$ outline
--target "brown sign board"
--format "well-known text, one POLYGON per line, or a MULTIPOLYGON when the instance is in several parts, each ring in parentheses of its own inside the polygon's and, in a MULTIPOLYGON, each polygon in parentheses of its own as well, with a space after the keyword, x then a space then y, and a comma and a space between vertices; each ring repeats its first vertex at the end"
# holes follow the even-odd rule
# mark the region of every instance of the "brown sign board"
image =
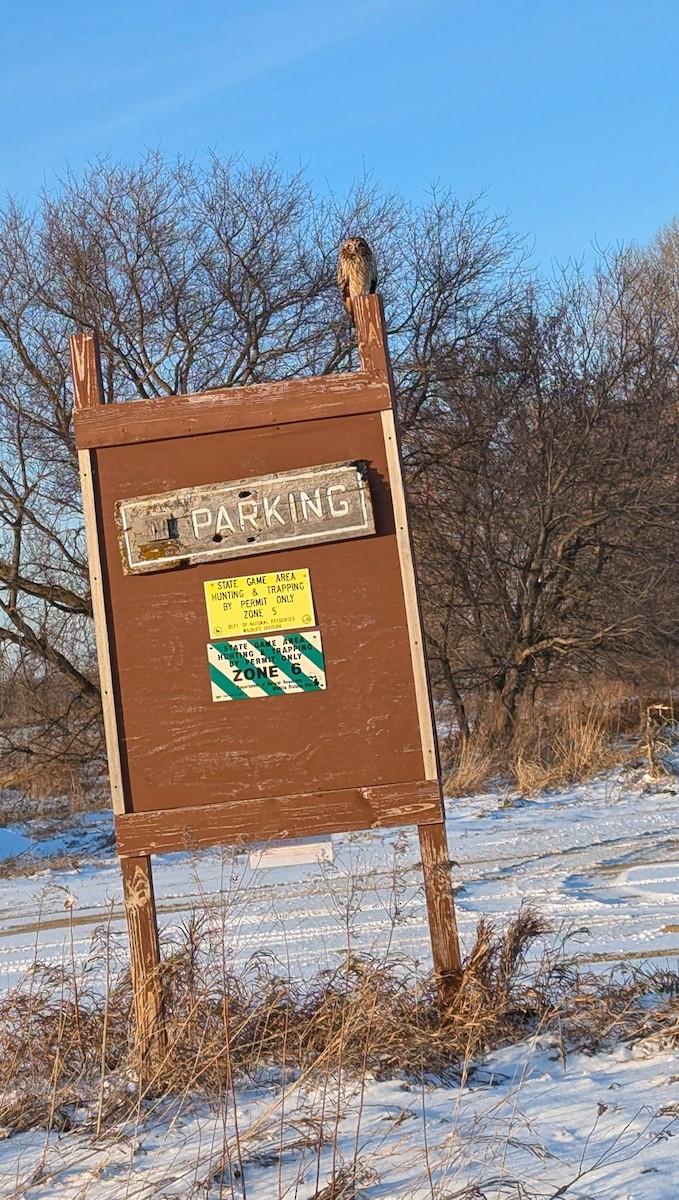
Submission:
POLYGON ((393 391, 380 298, 369 295, 354 304, 362 370, 345 375, 103 406, 97 345, 92 334, 72 338, 76 437, 79 453, 116 836, 139 955, 135 974, 147 981, 158 956, 155 916, 140 927, 140 907, 154 911, 149 855, 191 847, 295 837, 414 823, 419 830, 435 965, 442 974, 459 969, 437 753, 393 402, 393 391))

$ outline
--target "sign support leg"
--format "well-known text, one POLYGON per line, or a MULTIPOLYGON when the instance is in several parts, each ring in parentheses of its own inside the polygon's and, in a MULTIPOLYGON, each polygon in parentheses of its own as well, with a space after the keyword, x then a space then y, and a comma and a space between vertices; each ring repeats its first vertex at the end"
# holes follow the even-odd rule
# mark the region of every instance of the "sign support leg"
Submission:
POLYGON ((137 1044, 143 1066, 155 1064, 161 1059, 166 1047, 166 1039, 162 1007, 162 997, 159 974, 160 958, 157 922, 150 856, 122 857, 120 862, 123 879, 124 898, 129 934, 131 961, 131 972, 135 1011, 137 1044))
MULTIPOLYGON (((424 647, 424 639, 409 525, 408 509, 403 480, 398 426, 395 411, 395 389, 390 360, 383 304, 378 294, 354 298, 354 315, 361 368, 386 382, 392 398, 392 410, 382 413, 385 448, 390 466, 390 478, 411 644, 414 678, 417 697, 426 778, 441 780, 424 647)), ((462 967, 450 873, 450 862, 444 820, 418 827, 434 965, 443 1006, 451 1000, 459 985, 462 967)))
POLYGON ((434 969, 438 977, 442 1000, 445 1004, 455 992, 459 984, 462 967, 450 873, 450 860, 444 821, 418 826, 419 839, 431 938, 434 969))

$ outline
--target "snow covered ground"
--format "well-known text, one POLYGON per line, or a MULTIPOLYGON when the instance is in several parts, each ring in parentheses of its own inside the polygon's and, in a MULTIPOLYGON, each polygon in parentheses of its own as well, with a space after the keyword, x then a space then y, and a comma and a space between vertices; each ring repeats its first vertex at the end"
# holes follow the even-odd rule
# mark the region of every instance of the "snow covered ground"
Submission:
MULTIPOLYGON (((679 1190, 679 1060, 672 1046, 652 1041, 593 1056, 574 1054, 563 1061, 556 1047, 541 1038, 496 1052, 460 1086, 372 1080, 343 1085, 341 1094, 311 1079, 272 1080, 239 1092, 237 1149, 231 1111, 212 1112, 205 1106, 162 1107, 138 1126, 96 1139, 84 1132, 16 1134, 0 1144, 0 1195, 31 1200, 155 1196, 312 1197, 344 1162, 359 1161, 363 1192, 370 1197, 548 1197, 560 1195, 601 1200, 675 1200, 679 1190), (337 1136, 319 1150, 319 1133, 337 1125, 337 1136)), ((677 970, 679 954, 679 782, 669 779, 650 783, 621 770, 593 783, 524 800, 509 792, 448 801, 448 826, 462 942, 469 945, 480 914, 504 921, 529 899, 565 934, 571 953, 601 969, 623 959, 677 970)), ((390 937, 395 950, 429 962, 429 950, 415 835, 388 831, 336 838, 334 864, 250 871, 246 854, 175 855, 155 860, 154 873, 160 921, 167 934, 197 905, 225 924, 230 950, 238 959, 265 948, 292 970, 304 974, 335 962, 349 940, 358 951, 382 947, 390 937), (393 923, 395 904, 407 919, 393 923)), ((54 964, 86 956, 94 930, 103 924, 124 931, 120 884, 107 815, 80 817, 50 841, 33 842, 27 829, 0 830, 0 855, 36 870, 0 881, 0 987, 10 987, 37 956, 54 964), (52 870, 45 852, 81 855, 80 869, 52 870)))
MULTIPOLYGON (((626 786, 623 771, 596 782, 527 799, 505 792, 447 801, 448 830, 462 941, 468 943, 480 914, 501 919, 513 915, 523 900, 532 900, 556 925, 584 931, 573 938, 573 949, 589 960, 647 959, 675 961, 679 951, 679 779, 652 784, 637 780, 626 786)), ((393 830, 334 838, 334 864, 250 871, 247 855, 219 851, 154 858, 154 880, 161 927, 171 927, 194 906, 226 905, 232 949, 242 958, 263 947, 278 955, 294 971, 308 974, 346 947, 347 908, 352 908, 352 943, 362 950, 381 946, 389 935, 388 913, 395 874, 404 893, 398 901, 409 920, 395 931, 398 950, 429 962, 429 949, 416 835, 393 830)), ((19 856, 16 862, 36 867, 30 874, 0 881, 0 988, 11 986, 39 952, 40 960, 56 964, 72 954, 71 925, 76 956, 86 956, 94 927, 106 923, 125 931, 121 885, 109 814, 78 815, 67 828, 37 843, 19 829, 0 829, 0 857, 19 856), (49 854, 77 855, 80 868, 49 869, 49 854)))
POLYGON ((231 1114, 209 1112, 206 1107, 166 1106, 144 1124, 95 1139, 90 1135, 18 1134, 5 1144, 0 1159, 0 1184, 6 1197, 116 1200, 120 1198, 249 1196, 253 1200, 314 1196, 342 1163, 357 1162, 362 1195, 389 1200, 466 1197, 470 1200, 567 1196, 583 1200, 677 1200, 677 1058, 660 1050, 644 1059, 623 1051, 595 1058, 574 1056, 565 1069, 546 1051, 524 1046, 493 1055, 486 1072, 463 1088, 367 1080, 364 1088, 345 1089, 339 1098, 331 1090, 263 1088, 238 1094, 239 1140, 236 1148, 231 1114), (337 1137, 319 1153, 317 1132, 334 1130, 337 1115, 337 1137))

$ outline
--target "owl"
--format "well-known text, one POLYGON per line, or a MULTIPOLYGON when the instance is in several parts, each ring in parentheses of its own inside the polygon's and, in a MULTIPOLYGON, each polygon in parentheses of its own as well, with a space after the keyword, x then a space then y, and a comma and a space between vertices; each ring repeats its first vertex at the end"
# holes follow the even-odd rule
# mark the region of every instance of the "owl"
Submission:
POLYGON ((337 277, 346 310, 353 319, 353 298, 360 295, 367 295, 376 291, 377 281, 377 270, 374 254, 368 242, 363 237, 349 237, 343 244, 339 253, 337 271, 337 277))

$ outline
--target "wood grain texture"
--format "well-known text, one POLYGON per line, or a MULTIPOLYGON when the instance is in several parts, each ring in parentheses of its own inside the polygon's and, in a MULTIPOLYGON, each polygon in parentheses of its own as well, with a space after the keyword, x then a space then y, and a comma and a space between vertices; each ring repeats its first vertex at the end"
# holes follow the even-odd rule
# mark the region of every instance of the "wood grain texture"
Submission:
MULTIPOLYGON (((418 593, 399 438, 394 408, 381 412, 381 418, 388 466, 415 687, 423 758, 426 778, 439 781, 440 767, 424 641, 424 632, 418 593)), ((436 823, 418 823, 418 827, 434 965, 438 975, 442 1005, 448 1002, 459 984, 461 964, 445 825, 442 820, 436 823)), ((354 313, 362 369, 386 381, 395 402, 395 391, 389 353, 383 305, 379 295, 356 298, 354 313)))
POLYGON ((444 999, 447 984, 453 989, 458 985, 462 967, 451 879, 451 866, 444 822, 440 821, 435 823, 419 824, 418 830, 432 946, 434 969, 444 982, 444 999))
POLYGON ((123 774, 135 812, 149 812, 254 797, 276 796, 404 782, 425 777, 408 631, 380 414, 169 440, 153 444, 108 448, 97 452, 101 529, 105 543, 111 610, 115 616, 114 682, 124 718, 121 728, 123 774), (376 531, 373 537, 260 553, 238 560, 238 576, 309 569, 317 627, 321 630, 328 690, 224 705, 212 702, 207 653, 209 632, 203 583, 216 578, 214 563, 201 563, 168 572, 123 575, 115 518, 116 500, 166 488, 289 470, 313 462, 331 461, 334 453, 338 460, 367 460, 376 531))
POLYGON ((104 591, 95 498, 93 451, 79 451, 78 454, 89 572, 103 715, 113 813, 125 812, 125 803, 120 754, 120 736, 115 702, 109 634, 104 591))
POLYGON ((438 784, 427 781, 416 781, 397 785, 370 787, 270 798, 252 798, 214 805, 116 816, 115 825, 118 853, 122 856, 167 852, 239 842, 276 840, 308 835, 336 833, 360 829, 441 822, 441 805, 438 784))
POLYGON ((401 462, 393 413, 389 411, 381 414, 386 453, 389 469, 403 592, 405 603, 413 676, 417 701, 418 716, 423 758, 425 765, 425 778, 438 780, 440 772, 424 640, 424 635, 418 596, 407 507, 401 472, 401 462))
POLYGON ((380 411, 391 406, 391 395, 385 381, 362 372, 357 372, 226 389, 102 406, 98 409, 79 407, 74 414, 75 437, 78 448, 130 445, 169 438, 234 430, 251 429, 380 411))
POLYGON ((95 332, 73 334, 69 339, 74 390, 74 421, 78 413, 88 412, 97 413, 104 402, 104 397, 98 341, 95 332))
POLYGON ((358 296, 353 299, 354 316, 361 369, 370 377, 378 379, 387 385, 393 402, 395 395, 395 389, 388 347, 384 309, 381 296, 377 293, 372 295, 358 296))
MULTIPOLYGON (((426 778, 439 778, 440 770, 422 621, 414 562, 406 492, 403 474, 402 457, 394 406, 381 412, 381 417, 389 474, 404 597, 406 609, 411 655, 426 778)), ((354 311, 362 370, 385 380, 395 405, 395 390, 389 352, 383 303, 379 293, 355 298, 354 311)))
POLYGON ((156 912, 151 865, 148 856, 121 859, 124 900, 129 934, 131 971, 134 999, 137 1042, 144 1075, 152 1074, 164 1052, 166 1043, 162 1006, 162 997, 159 974, 160 956, 156 912))

